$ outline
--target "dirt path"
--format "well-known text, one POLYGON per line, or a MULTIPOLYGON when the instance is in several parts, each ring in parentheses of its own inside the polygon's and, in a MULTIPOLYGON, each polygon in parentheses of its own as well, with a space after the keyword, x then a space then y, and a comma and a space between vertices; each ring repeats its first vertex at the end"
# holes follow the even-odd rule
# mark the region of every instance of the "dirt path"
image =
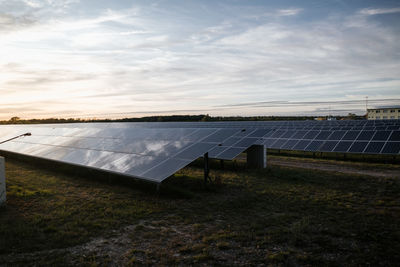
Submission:
POLYGON ((268 159, 268 164, 298 168, 311 169, 344 173, 349 174, 355 174, 372 176, 377 177, 396 177, 400 178, 400 167, 399 169, 379 167, 375 168, 366 168, 361 165, 353 164, 344 164, 340 162, 325 162, 327 161, 316 162, 311 159, 309 160, 302 158, 303 159, 289 158, 284 158, 272 157, 268 159))

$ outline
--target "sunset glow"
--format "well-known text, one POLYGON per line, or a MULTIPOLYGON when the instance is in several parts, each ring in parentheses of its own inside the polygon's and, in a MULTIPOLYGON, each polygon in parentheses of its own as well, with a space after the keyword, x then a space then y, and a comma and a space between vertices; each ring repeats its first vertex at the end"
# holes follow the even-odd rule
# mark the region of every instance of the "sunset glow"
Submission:
POLYGON ((177 114, 244 115, 310 115, 364 113, 366 95, 373 104, 400 104, 400 7, 397 1, 322 1, 116 1, 36 0, 12 1, 0 0, 0 119, 8 119, 13 116, 24 118, 70 117, 104 117, 111 118, 177 114))

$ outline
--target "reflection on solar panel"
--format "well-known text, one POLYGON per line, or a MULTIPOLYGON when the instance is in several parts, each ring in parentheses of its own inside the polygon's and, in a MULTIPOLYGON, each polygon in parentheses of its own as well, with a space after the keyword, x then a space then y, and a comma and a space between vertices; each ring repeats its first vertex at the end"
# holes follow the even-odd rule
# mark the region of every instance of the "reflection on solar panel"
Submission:
POLYGON ((86 123, 39 125, 15 125, 0 126, 0 142, 28 132, 32 132, 32 136, 28 136, 0 144, 0 150, 11 152, 114 172, 159 183, 191 162, 207 153, 212 158, 232 160, 253 145, 262 145, 267 148, 327 152, 382 154, 389 154, 396 155, 400 153, 400 120, 370 121, 306 121, 226 122, 179 122, 157 123, 86 123))
POLYGON ((0 127, 0 138, 5 140, 28 130, 32 133, 32 136, 14 140, 0 145, 1 150, 73 164, 96 168, 112 172, 116 172, 135 177, 156 182, 160 182, 188 164, 214 148, 221 142, 237 133, 239 129, 203 129, 181 128, 90 128, 86 127, 78 128, 46 127, 8 127, 0 127))

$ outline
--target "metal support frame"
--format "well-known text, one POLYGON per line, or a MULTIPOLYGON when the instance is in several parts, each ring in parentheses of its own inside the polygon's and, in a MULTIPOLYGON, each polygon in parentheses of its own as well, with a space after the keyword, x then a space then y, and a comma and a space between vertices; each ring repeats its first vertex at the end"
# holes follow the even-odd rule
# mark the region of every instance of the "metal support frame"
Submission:
POLYGON ((209 152, 205 153, 203 157, 204 161, 204 183, 206 186, 209 180, 209 171, 210 173, 209 166, 209 157, 208 153, 209 152))

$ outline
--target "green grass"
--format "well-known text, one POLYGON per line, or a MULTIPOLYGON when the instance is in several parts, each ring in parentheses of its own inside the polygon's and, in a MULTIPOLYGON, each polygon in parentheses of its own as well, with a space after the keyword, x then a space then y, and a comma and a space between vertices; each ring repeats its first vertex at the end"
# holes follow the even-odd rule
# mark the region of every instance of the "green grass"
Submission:
POLYGON ((0 262, 22 265, 35 262, 40 265, 98 265, 115 262, 124 265, 237 265, 255 265, 264 263, 275 265, 365 265, 394 266, 400 262, 400 177, 384 178, 281 167, 269 167, 264 170, 247 170, 239 165, 234 168, 227 163, 226 170, 214 169, 210 174, 223 182, 205 189, 202 184, 202 169, 195 166, 185 168, 164 183, 160 195, 151 190, 115 183, 62 174, 53 171, 38 169, 34 166, 7 160, 7 208, 0 210, 0 262), (110 249, 72 252, 66 248, 83 244, 101 236, 106 240, 103 246, 120 248, 115 255, 110 249), (35 251, 43 251, 37 256, 22 254, 35 251), (49 250, 59 248, 56 252, 49 250))

